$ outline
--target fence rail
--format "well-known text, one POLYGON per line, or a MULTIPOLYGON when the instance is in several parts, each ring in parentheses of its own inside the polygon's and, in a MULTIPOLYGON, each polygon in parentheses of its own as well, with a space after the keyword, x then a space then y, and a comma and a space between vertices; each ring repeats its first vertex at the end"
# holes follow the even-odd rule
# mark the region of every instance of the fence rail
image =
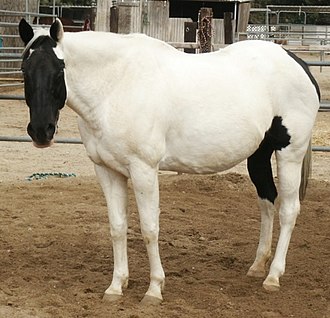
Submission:
MULTIPOLYGON (((33 140, 28 136, 0 136, 0 142, 30 142, 33 140)), ((59 138, 55 138, 55 143, 64 144, 83 144, 80 138, 67 138, 61 137, 63 138, 57 137, 59 138)), ((330 147, 326 146, 325 147, 319 146, 312 146, 312 151, 319 152, 330 152, 330 147)))

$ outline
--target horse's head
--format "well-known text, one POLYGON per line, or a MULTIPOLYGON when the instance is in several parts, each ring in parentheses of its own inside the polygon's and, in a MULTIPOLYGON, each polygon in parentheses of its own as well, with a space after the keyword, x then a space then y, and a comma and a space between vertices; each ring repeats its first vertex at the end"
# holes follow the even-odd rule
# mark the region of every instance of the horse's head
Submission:
POLYGON ((67 95, 64 70, 65 66, 58 44, 63 36, 63 27, 60 21, 56 20, 51 26, 49 34, 43 33, 35 33, 30 25, 22 18, 19 25, 19 33, 21 38, 25 44, 25 49, 23 55, 22 69, 24 77, 25 99, 30 111, 30 122, 27 127, 27 132, 31 137, 35 146, 40 147, 49 147, 53 142, 54 134, 56 130, 60 109, 64 106, 67 95))

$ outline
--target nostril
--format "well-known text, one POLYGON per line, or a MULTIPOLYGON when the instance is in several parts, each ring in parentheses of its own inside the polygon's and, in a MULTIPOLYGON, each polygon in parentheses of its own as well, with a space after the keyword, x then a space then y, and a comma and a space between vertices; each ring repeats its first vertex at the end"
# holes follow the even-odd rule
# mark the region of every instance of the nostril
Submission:
POLYGON ((35 132, 30 122, 27 127, 27 131, 30 136, 33 137, 35 134, 35 132))
POLYGON ((30 122, 27 127, 27 131, 31 138, 36 142, 42 144, 46 142, 52 141, 56 128, 55 124, 51 124, 51 123, 45 126, 32 125, 30 122))
POLYGON ((56 126, 53 124, 49 124, 46 130, 46 132, 48 140, 52 140, 56 129, 56 126))

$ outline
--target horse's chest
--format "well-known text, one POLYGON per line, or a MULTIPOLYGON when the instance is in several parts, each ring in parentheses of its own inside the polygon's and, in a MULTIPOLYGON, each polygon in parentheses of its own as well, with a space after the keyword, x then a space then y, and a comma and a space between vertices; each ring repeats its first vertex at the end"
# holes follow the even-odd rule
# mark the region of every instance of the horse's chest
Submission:
POLYGON ((88 156, 95 164, 113 169, 125 175, 128 175, 128 171, 127 166, 122 158, 124 157, 117 154, 121 152, 119 147, 119 143, 109 141, 114 139, 110 136, 106 136, 100 129, 96 132, 88 127, 83 121, 79 121, 79 128, 81 136, 83 142, 88 156), (120 158, 120 160, 117 159, 120 158))
POLYGON ((95 164, 109 168, 117 171, 123 174, 128 176, 128 172, 127 165, 122 161, 120 161, 116 158, 115 153, 116 151, 110 147, 108 147, 102 143, 97 141, 91 142, 91 140, 85 144, 86 150, 89 157, 95 164))

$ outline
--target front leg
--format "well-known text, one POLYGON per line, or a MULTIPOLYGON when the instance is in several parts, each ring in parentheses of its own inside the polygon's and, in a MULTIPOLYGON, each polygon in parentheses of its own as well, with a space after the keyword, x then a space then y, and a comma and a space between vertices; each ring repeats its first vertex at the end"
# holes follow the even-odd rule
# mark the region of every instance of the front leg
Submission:
POLYGON ((150 283, 148 291, 142 301, 143 304, 153 305, 161 303, 162 299, 162 292, 165 282, 165 275, 163 270, 159 253, 158 239, 159 233, 159 213, 160 215, 159 203, 158 169, 154 169, 141 162, 133 167, 130 172, 138 208, 140 218, 141 230, 144 241, 146 245, 150 266, 150 283))
POLYGON ((112 240, 113 248, 114 265, 112 282, 109 288, 105 291, 104 300, 111 301, 116 300, 123 295, 122 288, 126 288, 128 284, 129 271, 128 271, 127 248, 127 178, 121 174, 110 169, 95 164, 95 170, 106 199, 110 225, 110 231, 112 240))

